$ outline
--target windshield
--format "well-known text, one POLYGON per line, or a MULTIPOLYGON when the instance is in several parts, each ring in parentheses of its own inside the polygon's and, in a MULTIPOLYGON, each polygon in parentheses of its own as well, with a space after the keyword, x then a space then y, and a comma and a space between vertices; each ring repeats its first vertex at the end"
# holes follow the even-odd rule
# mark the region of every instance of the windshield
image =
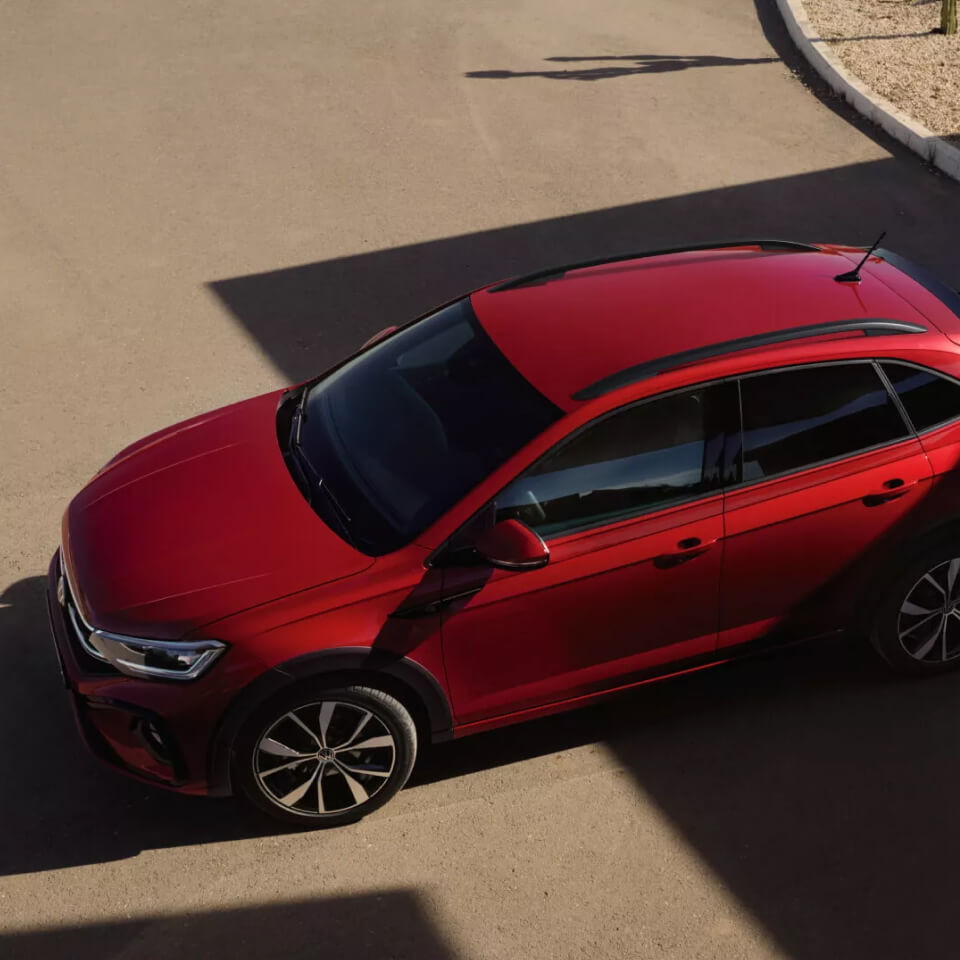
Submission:
POLYGON ((311 480, 325 495, 310 497, 321 516, 326 517, 332 504, 337 520, 330 525, 366 553, 379 556, 411 541, 503 462, 563 414, 518 373, 482 329, 467 297, 408 327, 354 358, 312 387, 303 402, 303 419, 299 427, 299 451, 311 467, 311 480))

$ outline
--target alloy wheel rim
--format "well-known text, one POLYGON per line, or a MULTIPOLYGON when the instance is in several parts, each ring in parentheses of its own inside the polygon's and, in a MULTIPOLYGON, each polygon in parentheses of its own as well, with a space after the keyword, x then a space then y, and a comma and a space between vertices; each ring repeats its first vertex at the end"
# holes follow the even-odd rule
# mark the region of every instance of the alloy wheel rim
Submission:
POLYGON ((352 703, 336 700, 322 700, 300 706, 283 714, 269 725, 258 740, 253 759, 255 779, 266 797, 284 810, 306 817, 319 817, 352 809, 368 802, 382 789, 392 774, 396 758, 396 742, 385 722, 370 710, 352 703))
POLYGON ((926 663, 943 663, 960 656, 960 558, 953 558, 937 565, 920 577, 907 594, 900 608, 897 625, 899 642, 904 651, 915 660, 926 663))

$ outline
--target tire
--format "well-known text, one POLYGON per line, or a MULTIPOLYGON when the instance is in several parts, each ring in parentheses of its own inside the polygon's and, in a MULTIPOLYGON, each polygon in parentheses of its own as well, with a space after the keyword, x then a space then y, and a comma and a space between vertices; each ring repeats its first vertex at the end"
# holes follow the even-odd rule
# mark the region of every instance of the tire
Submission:
POLYGON ((233 754, 234 779, 247 800, 276 820, 305 827, 332 827, 354 822, 385 804, 404 786, 412 771, 417 753, 417 728, 408 710, 399 700, 377 688, 360 685, 323 688, 311 683, 285 691, 258 708, 241 729, 233 754))
POLYGON ((900 672, 916 675, 938 674, 960 667, 960 543, 941 542, 921 550, 902 567, 899 573, 884 585, 881 601, 870 633, 872 645, 886 662, 900 672))

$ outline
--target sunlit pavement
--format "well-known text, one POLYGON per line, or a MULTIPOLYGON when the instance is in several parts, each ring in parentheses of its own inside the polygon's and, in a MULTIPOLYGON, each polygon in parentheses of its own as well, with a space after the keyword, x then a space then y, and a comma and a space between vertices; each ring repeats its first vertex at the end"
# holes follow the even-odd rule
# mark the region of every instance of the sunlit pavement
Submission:
POLYGON ((611 706, 447 746, 425 760, 409 790, 364 823, 330 833, 281 833, 229 801, 203 802, 156 792, 121 779, 83 754, 59 685, 42 602, 42 577, 68 497, 121 446, 172 421, 308 375, 375 332, 479 283, 554 261, 711 238, 756 235, 861 242, 887 228, 887 245, 925 262, 960 287, 960 189, 805 86, 779 58, 798 64, 768 0, 459 2, 454 0, 196 3, 101 0, 93 4, 7 0, 0 17, 0 498, 0 957, 414 957, 418 958, 697 957, 942 957, 954 955, 960 676, 921 684, 893 681, 855 645, 813 648, 652 688, 611 706))

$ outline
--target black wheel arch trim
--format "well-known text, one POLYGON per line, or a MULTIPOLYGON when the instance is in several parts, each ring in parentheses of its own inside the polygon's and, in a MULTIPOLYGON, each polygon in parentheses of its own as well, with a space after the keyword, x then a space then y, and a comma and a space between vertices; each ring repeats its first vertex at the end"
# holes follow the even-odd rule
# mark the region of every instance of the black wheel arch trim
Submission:
POLYGON ((426 668, 410 658, 367 647, 340 647, 306 654, 278 665, 263 673, 236 695, 220 718, 209 747, 207 779, 209 795, 218 796, 232 794, 231 773, 231 755, 236 738, 249 715, 269 698, 302 681, 327 675, 354 673, 385 676, 405 686, 417 697, 428 722, 431 742, 442 742, 453 737, 453 716, 446 693, 434 675, 426 668))

